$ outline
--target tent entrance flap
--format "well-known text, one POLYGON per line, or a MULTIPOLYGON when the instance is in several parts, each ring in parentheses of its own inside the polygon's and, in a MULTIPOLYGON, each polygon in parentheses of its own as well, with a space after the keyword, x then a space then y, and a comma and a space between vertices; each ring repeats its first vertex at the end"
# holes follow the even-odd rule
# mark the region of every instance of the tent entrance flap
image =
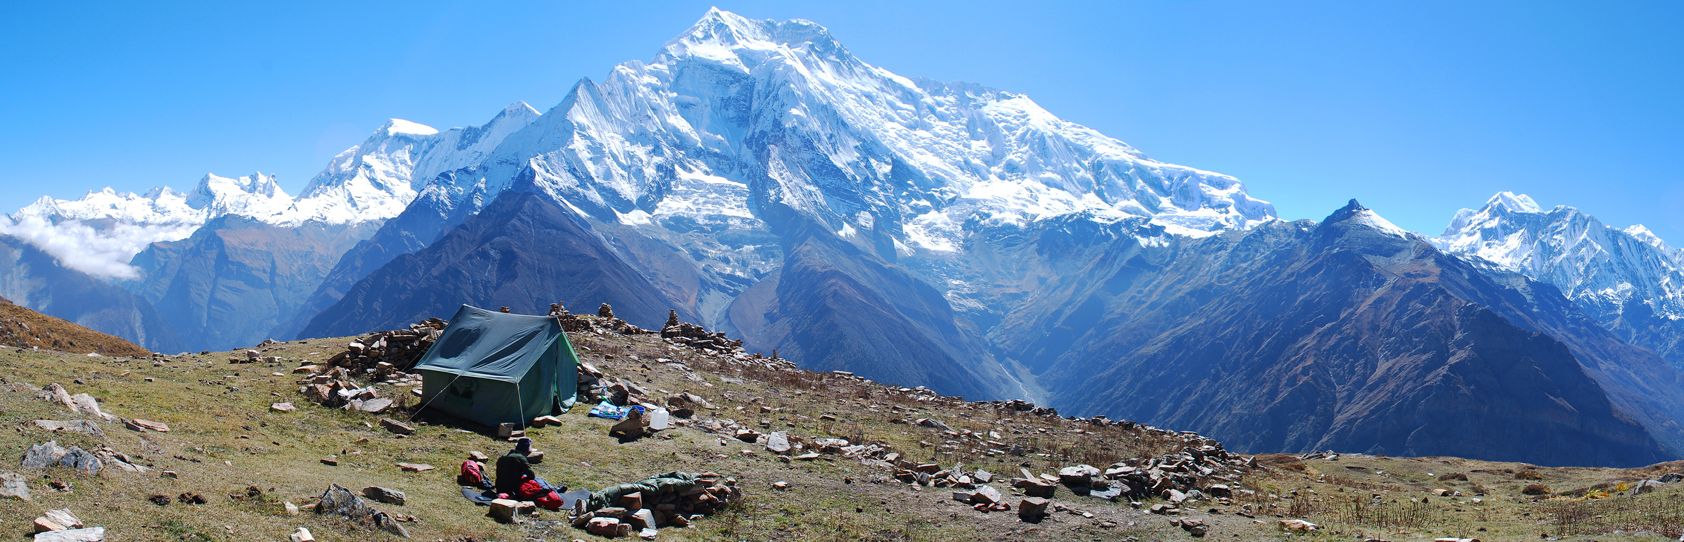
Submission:
POLYGON ((553 317, 501 313, 464 305, 451 320, 439 339, 415 366, 422 375, 424 407, 490 426, 505 423, 524 423, 532 418, 570 407, 575 401, 578 359, 558 321, 553 317))

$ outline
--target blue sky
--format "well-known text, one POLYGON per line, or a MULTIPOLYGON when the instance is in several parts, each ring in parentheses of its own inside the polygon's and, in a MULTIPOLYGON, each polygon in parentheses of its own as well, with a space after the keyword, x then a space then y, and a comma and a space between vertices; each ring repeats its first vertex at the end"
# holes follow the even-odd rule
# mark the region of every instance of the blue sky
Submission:
MULTIPOLYGON (((1406 228, 1437 234, 1457 207, 1477 206, 1499 189, 1530 193, 1545 205, 1576 205, 1616 225, 1644 222, 1677 246, 1684 237, 1684 33, 1675 31, 1684 9, 1680 2, 907 2, 720 2, 713 3, 751 17, 804 17, 824 24, 859 57, 904 75, 973 82, 1026 93, 1056 114, 1127 141, 1155 158, 1233 174, 1288 218, 1321 218, 1354 196, 1406 228)), ((204 173, 274 172, 293 194, 339 150, 356 143, 391 116, 443 127, 481 123, 508 103, 522 99, 545 111, 580 77, 600 78, 617 62, 646 58, 703 14, 710 2, 452 3, 423 2, 110 4, 100 6, 7 2, 0 10, 0 209, 14 209, 45 193, 67 198, 104 185, 137 192, 161 183, 187 189, 204 173)))

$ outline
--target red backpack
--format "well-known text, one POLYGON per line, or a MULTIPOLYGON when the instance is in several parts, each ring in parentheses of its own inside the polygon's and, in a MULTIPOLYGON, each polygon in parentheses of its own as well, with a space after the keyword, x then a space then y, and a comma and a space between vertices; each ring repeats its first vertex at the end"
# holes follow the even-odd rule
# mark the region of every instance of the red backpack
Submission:
POLYGON ((458 479, 459 485, 477 487, 482 487, 484 480, 483 468, 477 461, 467 460, 462 463, 460 469, 458 479))
POLYGON ((562 498, 556 491, 544 489, 540 483, 532 479, 525 479, 518 489, 516 497, 522 500, 533 500, 537 506, 553 511, 558 510, 562 507, 562 498))

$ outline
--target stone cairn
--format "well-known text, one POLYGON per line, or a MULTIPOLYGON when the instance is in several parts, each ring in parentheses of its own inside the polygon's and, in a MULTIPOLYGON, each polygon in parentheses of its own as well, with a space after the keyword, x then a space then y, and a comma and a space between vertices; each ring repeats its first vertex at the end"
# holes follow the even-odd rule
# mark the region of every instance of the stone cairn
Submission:
POLYGON ((699 325, 679 321, 676 311, 669 311, 669 316, 666 323, 660 331, 661 337, 671 343, 703 350, 710 350, 720 352, 731 352, 742 349, 742 340, 731 339, 723 333, 711 332, 699 325))
POLYGON ((347 343, 346 348, 320 364, 307 362, 293 370, 294 374, 305 374, 300 391, 311 401, 330 407, 374 413, 381 413, 394 405, 393 399, 382 396, 374 385, 361 386, 356 383, 357 379, 372 383, 383 383, 401 387, 417 388, 422 384, 420 375, 409 372, 442 333, 448 323, 436 317, 412 325, 405 329, 374 332, 359 337, 347 343))

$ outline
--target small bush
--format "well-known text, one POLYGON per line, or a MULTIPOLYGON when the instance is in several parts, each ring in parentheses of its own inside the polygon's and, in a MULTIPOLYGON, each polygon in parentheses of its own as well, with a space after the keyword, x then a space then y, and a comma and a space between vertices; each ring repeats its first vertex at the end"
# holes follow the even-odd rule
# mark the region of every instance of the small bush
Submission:
POLYGON ((1542 480, 1543 478, 1542 474, 1538 471, 1534 469, 1526 469, 1520 471, 1515 474, 1515 478, 1521 480, 1542 480))
POLYGON ((1549 495, 1551 492, 1550 488, 1546 485, 1542 484, 1529 484, 1522 489, 1522 495, 1537 496, 1549 495))
POLYGON ((1438 481, 1468 481, 1469 479, 1465 473, 1449 473, 1438 476, 1438 481))

